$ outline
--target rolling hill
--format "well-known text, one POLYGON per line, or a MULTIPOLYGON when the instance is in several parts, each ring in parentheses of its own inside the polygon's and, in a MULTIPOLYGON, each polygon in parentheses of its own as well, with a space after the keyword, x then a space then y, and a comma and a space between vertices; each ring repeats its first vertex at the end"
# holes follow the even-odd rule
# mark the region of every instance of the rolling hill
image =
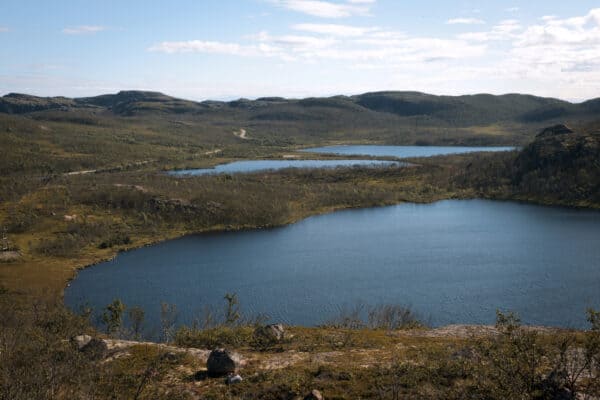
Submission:
POLYGON ((296 99, 269 97, 248 100, 195 102, 176 98, 157 92, 122 91, 117 93, 85 98, 41 97, 13 93, 0 97, 0 142, 2 149, 0 171, 7 176, 18 176, 24 172, 43 175, 82 170, 118 168, 151 160, 161 169, 214 163, 212 154, 218 154, 221 160, 270 156, 304 146, 344 143, 370 143, 404 145, 526 145, 534 138, 536 132, 545 126, 565 123, 581 133, 600 121, 600 98, 577 104, 555 99, 517 94, 497 96, 486 94, 466 96, 437 96, 415 92, 379 92, 350 96, 296 99), (241 128, 248 133, 245 139, 235 135, 241 128))
POLYGON ((122 91, 118 93, 83 98, 41 97, 11 93, 0 98, 0 112, 12 114, 23 114, 50 110, 73 111, 92 109, 120 116, 135 116, 150 113, 203 115, 210 114, 241 114, 246 120, 300 121, 321 119, 333 112, 359 114, 368 119, 375 114, 390 114, 400 118, 421 117, 457 126, 468 126, 476 124, 489 124, 499 122, 533 122, 572 117, 585 118, 595 117, 600 110, 600 98, 577 104, 556 99, 517 94, 496 95, 484 94, 457 96, 438 96, 417 92, 375 92, 352 96, 338 96, 322 98, 288 99, 275 97, 252 100, 243 99, 227 102, 211 101, 197 102, 175 98, 158 92, 134 91, 122 91))

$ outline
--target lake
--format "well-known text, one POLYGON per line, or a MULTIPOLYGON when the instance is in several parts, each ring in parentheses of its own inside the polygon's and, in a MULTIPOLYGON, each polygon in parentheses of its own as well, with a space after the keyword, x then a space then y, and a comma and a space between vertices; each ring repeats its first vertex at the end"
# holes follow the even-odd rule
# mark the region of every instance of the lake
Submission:
POLYGON ((485 200, 452 200, 423 205, 409 204, 377 208, 348 210, 308 218, 295 224, 275 229, 193 235, 120 254, 116 259, 83 269, 65 291, 65 303, 74 309, 86 303, 99 310, 115 298, 120 298, 128 305, 139 305, 146 309, 149 326, 156 328, 161 301, 176 304, 180 313, 179 322, 190 323, 205 305, 223 306, 223 295, 229 292, 237 293, 244 311, 249 314, 268 314, 272 322, 306 325, 320 324, 335 316, 344 305, 390 303, 408 305, 434 327, 454 323, 485 324, 494 323, 496 309, 517 311, 525 323, 579 328, 586 327, 585 312, 587 307, 600 308, 600 212, 485 200))
POLYGON ((248 173, 262 171, 287 169, 288 168, 334 168, 345 167, 366 166, 370 167, 399 166, 404 163, 391 161, 375 160, 364 160, 351 159, 347 160, 255 160, 237 161, 225 164, 218 165, 213 168, 179 170, 169 171, 169 174, 177 176, 186 175, 208 175, 226 173, 248 173))
MULTIPOLYGON (((351 159, 341 160, 290 160, 246 160, 217 165, 213 168, 190 169, 170 171, 168 173, 175 176, 188 175, 209 175, 225 173, 247 173, 272 170, 279 170, 289 168, 333 168, 359 166, 381 167, 390 166, 401 166, 407 164, 389 161, 351 159)), ((514 150, 514 147, 475 147, 453 146, 389 146, 367 145, 343 145, 304 149, 303 152, 322 153, 342 155, 357 155, 381 157, 396 157, 400 158, 419 157, 487 151, 493 152, 514 150)))
POLYGON ((344 155, 358 155, 380 157, 396 157, 400 158, 425 157, 454 154, 459 154, 475 152, 487 152, 510 151, 517 149, 514 147, 477 147, 455 146, 397 146, 375 145, 341 145, 339 146, 331 146, 303 149, 304 152, 344 155))

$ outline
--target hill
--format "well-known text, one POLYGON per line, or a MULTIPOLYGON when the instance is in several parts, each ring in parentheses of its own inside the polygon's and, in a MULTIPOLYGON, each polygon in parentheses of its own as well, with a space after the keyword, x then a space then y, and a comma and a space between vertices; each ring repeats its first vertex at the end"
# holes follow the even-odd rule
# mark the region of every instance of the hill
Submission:
POLYGON ((176 98, 157 92, 135 91, 122 91, 115 94, 81 98, 50 97, 44 98, 21 94, 10 94, 0 98, 0 140, 5 151, 0 163, 0 171, 6 175, 19 171, 31 171, 38 174, 121 167, 124 159, 134 163, 157 159, 161 168, 195 165, 216 149, 222 158, 264 157, 298 147, 342 143, 361 143, 401 145, 526 145, 541 127, 564 122, 579 129, 599 119, 600 99, 574 104, 559 100, 518 94, 457 96, 437 96, 415 92, 380 92, 349 96, 296 99, 270 97, 248 100, 195 102, 176 98), (250 140, 243 140, 234 135, 243 128, 250 140))
POLYGON ((57 109, 67 110, 79 107, 75 100, 63 97, 39 97, 23 94, 11 93, 0 98, 0 113, 16 114, 20 114, 46 110, 57 109))
POLYGON ((340 113, 357 113, 368 119, 373 111, 378 114, 391 114, 401 118, 420 116, 455 126, 466 126, 478 124, 489 124, 501 121, 524 122, 541 121, 575 116, 590 117, 600 109, 600 98, 580 104, 575 104, 556 99, 517 94, 496 95, 484 94, 461 96, 438 96, 417 92, 375 92, 352 96, 338 96, 323 98, 289 99, 270 97, 253 100, 243 99, 227 102, 204 101, 200 102, 178 99, 158 92, 136 91, 122 91, 116 94, 109 94, 92 97, 70 99, 62 97, 44 98, 20 94, 10 94, 0 98, 0 112, 18 114, 49 110, 75 110, 88 107, 98 107, 115 115, 131 116, 152 113, 179 114, 242 113, 241 117, 247 120, 295 121, 316 120, 326 117, 333 111, 340 113))
POLYGON ((597 207, 600 203, 600 130, 592 129, 577 132, 562 124, 542 129, 531 143, 518 152, 493 154, 479 157, 469 162, 459 180, 462 185, 476 188, 483 197, 531 201, 541 203, 588 207, 597 207))

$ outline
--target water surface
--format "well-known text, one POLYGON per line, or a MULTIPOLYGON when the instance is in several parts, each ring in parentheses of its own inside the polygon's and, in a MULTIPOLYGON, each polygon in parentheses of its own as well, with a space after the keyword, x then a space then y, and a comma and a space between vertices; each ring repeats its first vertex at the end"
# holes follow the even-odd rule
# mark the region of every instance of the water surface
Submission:
POLYGON ((361 166, 379 167, 386 166, 399 166, 401 163, 391 161, 373 160, 363 160, 351 159, 349 160, 255 160, 237 161, 225 164, 218 165, 213 168, 193 169, 170 171, 169 174, 174 175, 206 175, 226 173, 247 173, 272 170, 279 170, 289 168, 331 168, 361 166))
POLYGON ((338 146, 331 146, 312 148, 301 150, 306 152, 345 155, 364 155, 380 157, 391 156, 400 158, 421 157, 427 157, 441 155, 470 153, 473 152, 487 152, 512 151, 516 147, 477 147, 455 146, 396 146, 374 145, 342 145, 338 146))
POLYGON ((390 303, 409 305, 434 325, 493 323, 496 309, 514 310, 526 323, 570 327, 585 327, 586 307, 600 308, 600 212, 481 200, 445 201, 427 205, 404 204, 396 206, 343 211, 312 217, 292 225, 276 229, 194 235, 120 254, 116 259, 83 270, 65 291, 65 302, 74 309, 87 302, 97 310, 118 297, 127 304, 144 306, 151 326, 157 327, 161 300, 176 304, 180 312, 179 322, 190 323, 206 304, 222 306, 224 293, 237 292, 245 312, 253 314, 264 313, 271 316, 271 321, 307 325, 319 324, 334 316, 342 305, 390 303))

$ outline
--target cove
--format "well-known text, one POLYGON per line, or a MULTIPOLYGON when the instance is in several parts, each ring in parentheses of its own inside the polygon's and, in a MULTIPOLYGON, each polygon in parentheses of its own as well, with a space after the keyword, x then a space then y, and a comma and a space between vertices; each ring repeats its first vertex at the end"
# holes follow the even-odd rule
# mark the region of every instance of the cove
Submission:
POLYGON ((456 146, 397 146, 375 145, 341 145, 339 146, 331 146, 303 149, 302 151, 306 152, 341 155, 356 155, 380 157, 395 157, 400 158, 423 157, 428 157, 441 155, 460 154, 475 152, 487 152, 510 151, 515 150, 515 147, 478 147, 456 146))
POLYGON ((160 301, 178 305, 180 323, 190 324, 206 305, 222 307, 224 293, 237 292, 244 312, 251 314, 267 314, 272 322, 302 325, 320 324, 335 316, 341 307, 360 303, 375 304, 388 303, 408 305, 430 324, 436 326, 454 323, 493 324, 496 309, 516 311, 527 324, 581 328, 586 327, 585 312, 588 307, 600 308, 600 212, 485 200, 452 200, 428 204, 406 204, 377 208, 349 210, 311 217, 291 225, 275 229, 193 235, 120 254, 114 260, 83 269, 65 290, 65 303, 74 310, 86 303, 98 311, 117 297, 129 306, 138 305, 146 309, 148 329, 158 330, 160 301))

